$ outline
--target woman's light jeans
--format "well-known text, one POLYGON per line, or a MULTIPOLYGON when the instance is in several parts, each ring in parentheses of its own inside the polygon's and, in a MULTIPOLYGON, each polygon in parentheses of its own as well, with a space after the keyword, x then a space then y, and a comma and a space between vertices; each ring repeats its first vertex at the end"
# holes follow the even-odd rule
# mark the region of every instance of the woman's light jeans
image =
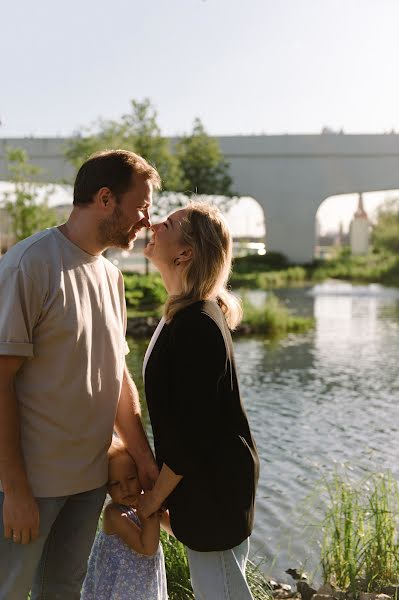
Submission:
POLYGON ((244 542, 230 550, 211 552, 198 552, 187 548, 191 577, 191 581, 196 600, 254 600, 245 578, 245 571, 249 550, 249 537, 244 542))

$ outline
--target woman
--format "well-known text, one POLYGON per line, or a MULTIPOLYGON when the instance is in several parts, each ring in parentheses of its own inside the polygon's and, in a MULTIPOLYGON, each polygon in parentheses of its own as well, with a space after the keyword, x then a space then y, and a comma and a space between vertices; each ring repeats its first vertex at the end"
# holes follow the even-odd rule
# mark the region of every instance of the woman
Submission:
POLYGON ((193 589, 197 598, 209 600, 246 600, 252 597, 245 579, 245 568, 249 547, 249 536, 253 527, 254 502, 259 466, 256 448, 241 401, 237 380, 230 332, 239 322, 242 310, 238 301, 226 288, 232 257, 232 237, 219 211, 208 204, 193 202, 186 208, 175 212, 164 221, 152 227, 153 235, 144 253, 159 270, 168 293, 164 315, 151 341, 144 362, 146 396, 154 437, 155 452, 160 474, 153 489, 141 497, 141 509, 147 516, 167 504, 174 534, 187 548, 193 589))

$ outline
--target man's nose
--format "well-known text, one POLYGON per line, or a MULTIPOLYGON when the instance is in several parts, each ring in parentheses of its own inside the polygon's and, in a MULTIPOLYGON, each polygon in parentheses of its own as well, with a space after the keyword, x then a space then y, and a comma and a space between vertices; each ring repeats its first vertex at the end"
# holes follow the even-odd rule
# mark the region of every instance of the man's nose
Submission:
POLYGON ((151 219, 149 215, 148 215, 144 217, 141 222, 143 226, 147 228, 151 228, 152 226, 152 224, 151 219))

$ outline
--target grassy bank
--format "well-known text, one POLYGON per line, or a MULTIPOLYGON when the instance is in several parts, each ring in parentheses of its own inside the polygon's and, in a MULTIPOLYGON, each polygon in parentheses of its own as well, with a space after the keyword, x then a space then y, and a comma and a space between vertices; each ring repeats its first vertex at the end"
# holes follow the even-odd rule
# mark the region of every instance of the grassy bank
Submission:
POLYGON ((381 253, 356 257, 343 253, 337 259, 321 262, 316 262, 308 268, 308 276, 311 281, 319 282, 329 278, 349 280, 355 283, 378 283, 391 286, 399 286, 399 256, 381 253))
POLYGON ((338 586, 342 590, 351 591, 356 598, 361 591, 380 592, 387 586, 399 582, 399 541, 398 536, 399 514, 399 499, 398 484, 390 473, 377 473, 356 482, 352 481, 347 477, 337 474, 325 484, 327 495, 327 507, 322 525, 323 538, 321 548, 321 562, 324 582, 338 586))
POLYGON ((278 266, 271 269, 271 262, 266 260, 267 255, 263 257, 246 257, 242 259, 236 259, 231 280, 232 287, 242 287, 252 289, 261 289, 265 290, 277 288, 321 282, 329 278, 346 280, 356 283, 379 283, 385 285, 399 287, 399 255, 385 252, 371 253, 366 256, 353 256, 344 248, 335 259, 314 262, 303 266, 284 266, 282 259, 279 263, 274 259, 272 263, 278 266))

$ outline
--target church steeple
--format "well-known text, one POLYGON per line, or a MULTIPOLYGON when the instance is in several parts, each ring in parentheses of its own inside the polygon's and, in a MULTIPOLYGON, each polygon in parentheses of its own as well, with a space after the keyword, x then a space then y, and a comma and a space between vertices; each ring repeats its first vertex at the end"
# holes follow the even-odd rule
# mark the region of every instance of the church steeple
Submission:
POLYGON ((368 217, 363 205, 363 197, 362 193, 359 193, 358 204, 357 210, 356 211, 354 215, 355 218, 361 218, 368 219, 368 217))

